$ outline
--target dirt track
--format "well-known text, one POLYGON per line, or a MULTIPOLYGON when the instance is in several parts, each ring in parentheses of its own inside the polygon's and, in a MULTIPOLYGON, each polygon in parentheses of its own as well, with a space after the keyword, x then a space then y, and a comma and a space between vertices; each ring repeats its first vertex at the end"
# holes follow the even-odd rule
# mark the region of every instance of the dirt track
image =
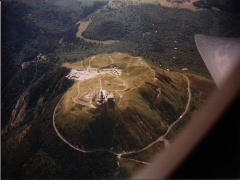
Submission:
MULTIPOLYGON (((191 99, 191 95, 190 82, 188 78, 184 74, 180 74, 186 79, 188 85, 187 89, 188 95, 188 101, 185 108, 184 112, 180 115, 178 119, 169 126, 168 129, 165 134, 161 136, 156 140, 145 147, 139 150, 134 150, 126 152, 124 151, 120 153, 109 149, 99 149, 85 150, 80 148, 76 145, 74 145, 69 142, 61 135, 56 126, 56 119, 55 121, 56 112, 60 102, 61 102, 65 95, 68 91, 65 93, 59 101, 55 108, 53 115, 53 126, 55 130, 55 131, 61 140, 75 150, 76 150, 82 153, 90 153, 103 152, 103 151, 111 153, 115 155, 119 158, 121 158, 122 155, 126 155, 131 154, 138 153, 148 149, 153 146, 157 143, 162 141, 164 142, 166 141, 165 138, 175 124, 179 122, 187 112, 188 111, 191 99)), ((138 160, 134 160, 137 162, 138 162, 138 160)), ((143 163, 147 163, 145 162, 140 162, 143 163)), ((71 89, 72 88, 68 89, 71 90, 71 89)), ((130 158, 129 160, 131 160, 130 158)))

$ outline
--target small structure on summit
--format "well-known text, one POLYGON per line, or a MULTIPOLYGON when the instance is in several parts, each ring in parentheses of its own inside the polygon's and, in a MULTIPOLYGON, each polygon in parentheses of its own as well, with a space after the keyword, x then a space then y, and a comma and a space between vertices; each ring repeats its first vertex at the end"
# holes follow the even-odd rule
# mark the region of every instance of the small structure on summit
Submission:
POLYGON ((102 84, 100 76, 99 75, 99 80, 100 90, 98 94, 98 97, 96 103, 99 105, 101 105, 109 101, 115 101, 114 98, 114 97, 113 93, 109 93, 105 90, 102 88, 102 84))
POLYGON ((113 93, 109 93, 105 90, 100 90, 98 94, 97 102, 95 102, 99 105, 101 105, 109 101, 115 101, 113 93))

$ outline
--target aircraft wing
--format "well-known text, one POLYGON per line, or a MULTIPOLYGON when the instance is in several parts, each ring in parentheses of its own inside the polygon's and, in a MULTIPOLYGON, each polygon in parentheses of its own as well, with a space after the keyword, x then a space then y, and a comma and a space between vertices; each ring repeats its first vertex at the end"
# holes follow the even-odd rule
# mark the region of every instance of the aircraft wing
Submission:
POLYGON ((195 35, 195 40, 199 51, 214 80, 219 87, 219 88, 215 90, 198 112, 194 114, 191 121, 167 149, 156 156, 151 162, 151 164, 141 171, 137 172, 133 177, 133 179, 147 179, 188 178, 193 179, 193 177, 198 178, 207 178, 211 177, 219 179, 219 177, 234 178, 240 176, 239 165, 240 152, 239 137, 239 125, 240 83, 240 38, 211 37, 203 35, 195 35), (203 163, 207 161, 207 165, 203 163), (216 168, 216 172, 212 170, 216 168))
POLYGON ((240 60, 240 38, 228 37, 214 37, 198 34, 196 35, 195 36, 195 41, 199 52, 212 77, 217 85, 219 87, 240 60))

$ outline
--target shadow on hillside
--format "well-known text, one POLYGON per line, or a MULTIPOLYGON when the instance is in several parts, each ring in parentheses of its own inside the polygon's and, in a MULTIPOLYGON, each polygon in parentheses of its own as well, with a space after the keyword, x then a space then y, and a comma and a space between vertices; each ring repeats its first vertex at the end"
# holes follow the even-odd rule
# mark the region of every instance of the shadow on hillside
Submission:
POLYGON ((101 114, 97 115, 93 121, 89 123, 88 127, 83 134, 84 134, 83 141, 84 146, 87 148, 95 149, 96 148, 102 148, 102 149, 106 148, 110 148, 112 144, 113 133, 114 127, 114 121, 110 117, 108 114, 108 112, 106 106, 103 105, 103 107, 98 109, 102 111, 101 114))

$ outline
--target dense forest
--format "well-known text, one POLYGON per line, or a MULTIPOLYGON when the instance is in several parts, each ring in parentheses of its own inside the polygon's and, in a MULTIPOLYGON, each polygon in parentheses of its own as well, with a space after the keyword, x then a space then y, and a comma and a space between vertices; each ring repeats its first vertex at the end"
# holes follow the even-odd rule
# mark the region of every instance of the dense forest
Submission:
POLYGON ((27 88, 31 84, 38 80, 43 75, 62 63, 59 56, 55 52, 56 50, 63 51, 70 51, 74 48, 88 47, 93 45, 77 39, 75 35, 77 29, 76 24, 80 19, 85 17, 106 3, 104 2, 97 2, 92 6, 87 6, 83 8, 79 2, 71 1, 61 1, 61 3, 57 1, 52 1, 48 3, 41 1, 31 1, 26 3, 13 1, 15 2, 3 2, 2 9, 4 15, 2 19, 2 30, 3 34, 2 41, 2 62, 1 66, 2 70, 2 88, 3 98, 2 111, 4 115, 1 122, 3 128, 10 116, 11 112, 20 96, 27 88), (47 57, 47 61, 40 63, 36 62, 36 56, 40 53, 44 54, 47 57), (23 62, 31 62, 27 69, 22 70, 21 66, 23 62), (63 42, 58 42, 62 39, 63 42))
POLYGON ((240 17, 236 14, 223 13, 221 12, 211 10, 207 11, 196 11, 196 12, 180 9, 173 9, 151 5, 147 5, 129 6, 122 9, 112 9, 102 13, 97 16, 83 34, 87 38, 99 40, 120 40, 120 42, 104 49, 108 49, 112 47, 121 51, 130 53, 136 55, 140 55, 152 60, 155 64, 160 64, 166 67, 170 66, 176 70, 186 66, 198 73, 206 74, 207 72, 195 46, 194 38, 194 34, 202 34, 216 36, 240 36, 240 26, 237 22, 240 17), (174 60, 173 57, 177 57, 174 60))
POLYGON ((200 0, 196 2, 195 1, 194 5, 201 8, 207 8, 209 9, 213 7, 217 7, 218 8, 222 11, 234 13, 236 13, 240 12, 240 2, 237 0, 230 0, 232 1, 226 0, 200 0))

